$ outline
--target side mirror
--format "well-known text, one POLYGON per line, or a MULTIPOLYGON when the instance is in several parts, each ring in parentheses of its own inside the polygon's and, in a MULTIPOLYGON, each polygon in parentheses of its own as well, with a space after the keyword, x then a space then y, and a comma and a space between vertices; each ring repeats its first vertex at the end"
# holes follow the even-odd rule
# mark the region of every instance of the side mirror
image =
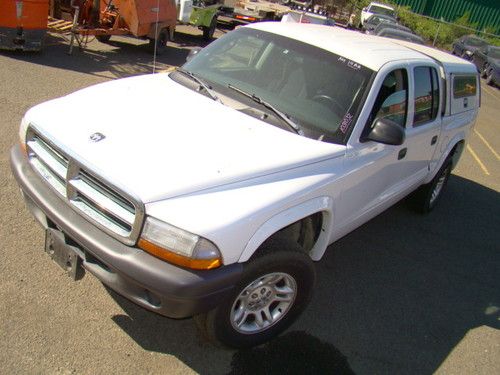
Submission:
POLYGON ((361 10, 364 11, 366 12, 367 11, 367 7, 365 7, 361 10))
POLYGON ((199 53, 202 49, 201 47, 195 47, 191 49, 186 58, 186 62, 189 62, 195 55, 199 53))
POLYGON ((386 118, 376 119, 373 125, 369 131, 362 139, 362 141, 366 141, 370 140, 376 142, 391 145, 400 145, 404 143, 405 137, 405 132, 404 128, 397 123, 391 120, 386 118))

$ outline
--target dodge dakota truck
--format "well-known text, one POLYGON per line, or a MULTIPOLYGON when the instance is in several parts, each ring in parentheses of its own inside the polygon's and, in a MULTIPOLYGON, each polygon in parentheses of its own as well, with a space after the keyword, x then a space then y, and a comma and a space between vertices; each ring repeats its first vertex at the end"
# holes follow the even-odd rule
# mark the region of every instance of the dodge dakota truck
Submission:
POLYGON ((315 288, 315 268, 328 246, 408 195, 414 207, 423 213, 432 210, 439 201, 451 171, 457 163, 481 105, 478 73, 472 63, 425 46, 318 25, 266 22, 239 28, 214 41, 173 72, 120 79, 90 87, 30 108, 21 121, 18 144, 11 151, 11 167, 28 207, 46 231, 45 252, 77 280, 86 271, 136 304, 170 318, 192 317, 211 340, 228 347, 247 347, 263 343, 284 331, 305 308, 315 288), (90 100, 93 110, 74 116, 90 100))

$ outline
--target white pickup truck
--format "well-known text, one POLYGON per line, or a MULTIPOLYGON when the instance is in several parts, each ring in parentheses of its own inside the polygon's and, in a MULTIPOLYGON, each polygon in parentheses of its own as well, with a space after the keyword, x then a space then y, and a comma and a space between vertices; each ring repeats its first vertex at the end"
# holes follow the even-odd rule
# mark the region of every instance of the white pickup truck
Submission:
POLYGON ((477 116, 480 100, 479 78, 474 65, 457 57, 420 45, 316 25, 277 23, 259 23, 230 32, 189 58, 184 66, 168 74, 147 75, 107 82, 30 108, 20 126, 20 143, 11 150, 11 167, 30 210, 46 230, 46 252, 77 279, 84 268, 112 289, 145 308, 174 319, 193 316, 212 340, 233 347, 246 347, 263 343, 286 329, 307 305, 315 286, 314 261, 320 261, 328 246, 411 193, 415 207, 424 213, 434 207, 461 152, 477 116), (92 110, 81 113, 82 103, 94 103, 92 110))
POLYGON ((368 6, 362 9, 360 17, 360 28, 363 26, 365 21, 371 16, 375 14, 380 14, 391 17, 396 18, 396 14, 395 9, 391 6, 383 3, 371 2, 368 6))

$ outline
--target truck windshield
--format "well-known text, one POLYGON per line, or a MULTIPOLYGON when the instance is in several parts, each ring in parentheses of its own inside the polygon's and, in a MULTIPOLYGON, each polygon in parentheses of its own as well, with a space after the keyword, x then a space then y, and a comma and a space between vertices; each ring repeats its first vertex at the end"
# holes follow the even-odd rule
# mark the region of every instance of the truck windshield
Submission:
POLYGON ((395 14, 394 10, 379 6, 373 5, 370 8, 370 12, 377 14, 380 14, 389 16, 394 17, 395 15, 395 14))
MULTIPOLYGON (((275 34, 247 28, 241 28, 225 35, 202 50, 191 60, 182 67, 208 82, 215 91, 238 101, 243 97, 229 87, 233 86, 254 95, 273 106, 300 126, 305 136, 333 143, 345 144, 350 130, 355 121, 371 76, 373 72, 369 69, 350 60, 313 46, 275 34)), ((257 107, 256 103, 248 104, 257 107)))

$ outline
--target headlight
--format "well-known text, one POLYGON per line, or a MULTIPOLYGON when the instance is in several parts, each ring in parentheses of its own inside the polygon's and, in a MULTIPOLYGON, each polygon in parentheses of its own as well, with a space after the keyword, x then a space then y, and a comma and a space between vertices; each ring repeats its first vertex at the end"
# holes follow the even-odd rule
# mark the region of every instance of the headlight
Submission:
POLYGON ((474 53, 472 51, 466 50, 465 53, 466 55, 470 56, 474 53))
POLYGON ((183 267, 195 269, 211 269, 219 267, 222 263, 222 258, 219 250, 216 245, 206 239, 151 217, 147 217, 140 239, 138 243, 139 247, 149 253, 161 259, 183 267))

